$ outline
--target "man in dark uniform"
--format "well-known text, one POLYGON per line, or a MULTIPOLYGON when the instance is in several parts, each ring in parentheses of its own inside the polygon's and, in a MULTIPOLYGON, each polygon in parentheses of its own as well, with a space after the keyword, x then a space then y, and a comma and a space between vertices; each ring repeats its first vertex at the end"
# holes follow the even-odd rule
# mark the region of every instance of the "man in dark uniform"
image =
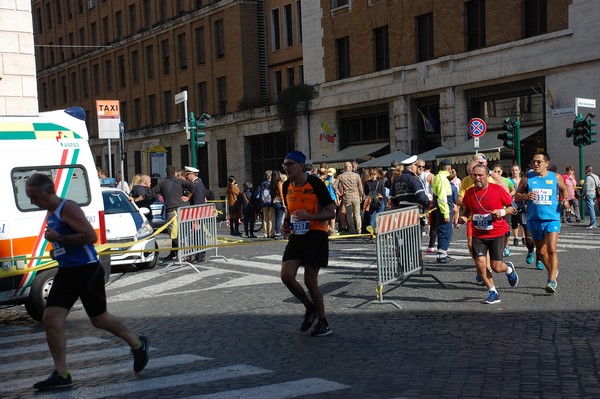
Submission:
MULTIPOLYGON (((201 205, 206 203, 206 188, 203 183, 201 179, 197 175, 199 171, 197 168, 189 166, 185 166, 185 175, 186 179, 194 184, 195 188, 190 199, 189 200, 190 205, 201 205)), ((205 260, 205 252, 201 252, 194 255, 195 262, 201 262, 205 260)))
POLYGON ((401 162, 404 165, 404 169, 401 175, 399 176, 392 182, 390 196, 392 203, 396 209, 400 204, 406 202, 420 206, 424 209, 427 209, 429 203, 429 199, 421 182, 416 175, 417 169, 416 160, 417 162, 417 156, 413 156, 401 162))
MULTIPOLYGON (((184 189, 193 194, 196 186, 191 182, 187 180, 183 180, 176 177, 176 168, 170 164, 166 169, 166 179, 162 180, 154 187, 150 189, 142 196, 135 198, 136 202, 144 199, 155 198, 160 194, 164 200, 164 205, 166 209, 166 220, 170 221, 175 215, 177 208, 188 205, 187 201, 191 198, 184 196, 184 189)), ((178 247, 178 242, 177 235, 172 233, 173 224, 169 224, 167 230, 172 239, 172 248, 178 247)), ((174 260, 177 256, 177 250, 171 250, 170 254, 162 259, 167 260, 174 260)))

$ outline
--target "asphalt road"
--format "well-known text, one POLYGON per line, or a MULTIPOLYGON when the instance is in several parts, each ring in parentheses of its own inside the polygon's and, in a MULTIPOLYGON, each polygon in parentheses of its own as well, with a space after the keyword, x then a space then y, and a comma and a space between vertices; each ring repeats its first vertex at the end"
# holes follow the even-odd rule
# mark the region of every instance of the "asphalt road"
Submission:
MULTIPOLYGON (((425 255, 426 272, 434 275, 446 285, 445 289, 431 278, 410 278, 404 285, 386 285, 382 295, 402 308, 376 301, 377 275, 375 242, 364 238, 343 238, 331 242, 331 265, 320 276, 333 335, 317 339, 299 331, 304 310, 279 281, 278 272, 284 241, 254 240, 255 245, 220 247, 218 254, 227 259, 214 258, 197 265, 200 274, 188 267, 172 268, 166 273, 162 264, 149 271, 113 275, 108 286, 109 311, 123 318, 132 329, 149 337, 152 357, 147 369, 138 375, 133 374, 128 349, 120 340, 91 326, 81 307, 77 305, 68 318, 70 369, 77 387, 70 392, 53 394, 51 398, 206 398, 437 398, 494 397, 551 398, 600 397, 599 362, 600 299, 598 293, 598 257, 600 234, 575 224, 565 225, 559 242, 560 270, 556 295, 545 294, 546 272, 525 264, 525 247, 514 247, 509 259, 516 264, 520 279, 518 287, 512 289, 503 275, 495 278, 503 302, 484 306, 485 289, 476 284, 474 267, 467 253, 464 229, 456 229, 450 252, 455 262, 439 266, 433 257, 425 255)), ((42 327, 29 319, 21 307, 0 310, 0 398, 41 398, 29 386, 52 371, 42 327)))

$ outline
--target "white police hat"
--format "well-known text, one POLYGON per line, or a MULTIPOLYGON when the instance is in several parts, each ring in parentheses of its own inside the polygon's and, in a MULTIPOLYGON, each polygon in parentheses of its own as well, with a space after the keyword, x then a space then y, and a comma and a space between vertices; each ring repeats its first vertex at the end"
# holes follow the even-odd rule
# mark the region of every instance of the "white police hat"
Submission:
POLYGON ((404 165, 410 165, 416 162, 417 160, 417 155, 414 155, 410 157, 401 161, 400 163, 404 165))
POLYGON ((185 166, 185 171, 189 173, 198 173, 199 171, 200 170, 194 167, 189 166, 185 166))

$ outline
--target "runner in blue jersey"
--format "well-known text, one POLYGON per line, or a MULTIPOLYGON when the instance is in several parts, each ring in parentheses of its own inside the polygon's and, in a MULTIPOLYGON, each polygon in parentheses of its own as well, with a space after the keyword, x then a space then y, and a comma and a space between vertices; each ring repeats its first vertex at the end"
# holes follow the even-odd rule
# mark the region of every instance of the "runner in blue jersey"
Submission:
POLYGON ((519 187, 514 197, 516 201, 527 201, 526 223, 539 255, 548 272, 548 280, 545 289, 547 293, 555 293, 557 285, 558 265, 558 255, 557 251, 558 235, 560 231, 560 209, 557 190, 561 190, 563 206, 568 206, 568 190, 561 175, 548 170, 550 158, 546 152, 535 152, 532 161, 533 169, 524 176, 519 183, 519 187))
POLYGON ((73 382, 67 368, 67 337, 65 327, 66 318, 75 303, 79 298, 94 327, 103 329, 122 339, 128 343, 134 358, 133 370, 137 373, 144 369, 148 361, 148 340, 144 337, 134 336, 127 326, 117 317, 108 313, 104 281, 104 270, 98 259, 94 244, 97 240, 97 234, 77 202, 57 197, 53 179, 46 174, 34 173, 26 182, 26 193, 32 204, 47 212, 45 238, 52 244, 51 257, 58 262, 58 270, 51 287, 42 320, 45 328, 47 341, 54 363, 54 370, 47 379, 34 384, 33 388, 42 391, 70 388, 73 382))

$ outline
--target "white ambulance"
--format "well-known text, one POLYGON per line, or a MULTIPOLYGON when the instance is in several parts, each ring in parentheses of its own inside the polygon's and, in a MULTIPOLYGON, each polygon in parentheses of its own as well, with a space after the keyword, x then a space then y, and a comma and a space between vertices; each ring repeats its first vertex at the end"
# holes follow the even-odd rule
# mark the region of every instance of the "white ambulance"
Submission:
MULTIPOLYGON (((54 179, 58 196, 76 201, 82 208, 99 237, 98 245, 106 242, 103 201, 95 164, 89 145, 84 110, 78 107, 64 110, 40 113, 39 116, 13 117, 0 117, 0 185, 1 189, 0 202, 0 304, 24 304, 29 314, 36 320, 41 320, 46 299, 56 273, 56 262, 47 256, 51 246, 44 237, 46 212, 34 206, 26 195, 25 182, 34 173, 46 173, 54 179)), ((107 280, 110 275, 110 256, 101 256, 101 261, 105 268, 107 280)))

